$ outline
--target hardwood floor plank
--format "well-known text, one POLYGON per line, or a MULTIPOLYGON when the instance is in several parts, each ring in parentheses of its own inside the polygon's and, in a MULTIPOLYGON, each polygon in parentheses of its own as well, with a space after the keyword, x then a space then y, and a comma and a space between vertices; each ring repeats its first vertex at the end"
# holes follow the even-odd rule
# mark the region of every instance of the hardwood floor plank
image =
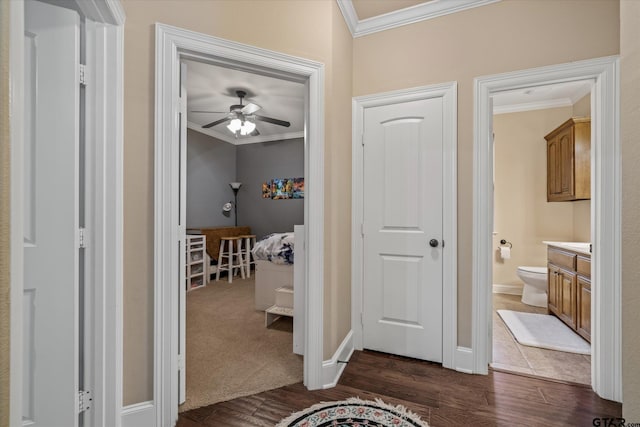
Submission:
POLYGON ((390 405, 403 405, 434 427, 454 425, 493 426, 546 426, 591 425, 594 417, 621 417, 621 405, 598 397, 589 387, 550 381, 507 373, 490 371, 488 375, 469 375, 446 369, 437 364, 368 351, 362 352, 356 351, 336 387, 324 390, 309 391, 300 383, 182 413, 178 423, 178 427, 229 426, 272 426, 292 413, 318 403, 357 397, 367 400, 381 399, 390 405))

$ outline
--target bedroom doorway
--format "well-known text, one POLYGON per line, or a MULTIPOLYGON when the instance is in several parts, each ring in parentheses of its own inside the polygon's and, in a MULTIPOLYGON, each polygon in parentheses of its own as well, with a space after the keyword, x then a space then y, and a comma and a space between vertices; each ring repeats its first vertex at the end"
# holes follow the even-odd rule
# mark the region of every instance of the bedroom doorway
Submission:
POLYGON ((175 423, 178 411, 178 374, 180 363, 178 352, 179 333, 178 324, 179 287, 174 280, 180 276, 180 258, 183 254, 178 243, 185 236, 186 224, 180 222, 180 144, 176 144, 180 134, 179 121, 181 101, 179 97, 180 61, 189 59, 299 82, 305 86, 305 169, 306 188, 304 212, 305 258, 304 290, 305 298, 304 383, 310 389, 317 389, 323 386, 322 317, 323 283, 323 157, 324 153, 323 118, 323 64, 269 51, 161 24, 156 24, 156 53, 156 113, 155 224, 155 313, 156 395, 164 397, 155 406, 158 419, 167 424, 175 423))
POLYGON ((304 230, 294 234, 294 225, 304 224, 304 111, 305 87, 302 83, 184 58, 181 64, 181 122, 186 123, 181 129, 181 215, 186 227, 185 273, 187 277, 181 290, 180 330, 181 346, 180 356, 185 368, 180 371, 180 412, 303 381, 303 358, 294 351, 295 336, 304 333, 293 321, 302 315, 301 307, 292 319, 294 290, 294 268, 303 267, 304 261, 300 251, 304 230), (221 240, 241 234, 256 236, 235 241, 259 249, 250 268, 220 269, 229 259, 220 257, 221 240), (253 128, 251 132, 243 132, 229 128, 236 119, 253 128))

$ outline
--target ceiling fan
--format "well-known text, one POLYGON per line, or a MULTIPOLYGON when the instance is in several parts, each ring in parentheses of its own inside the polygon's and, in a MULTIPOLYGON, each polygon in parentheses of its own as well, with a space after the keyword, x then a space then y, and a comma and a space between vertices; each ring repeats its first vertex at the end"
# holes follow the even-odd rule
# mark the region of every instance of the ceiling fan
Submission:
MULTIPOLYGON (((239 99, 239 104, 235 104, 230 106, 226 117, 201 126, 204 128, 209 128, 229 121, 227 127, 237 138, 238 135, 247 136, 256 136, 260 134, 256 126, 255 121, 261 121, 285 127, 289 127, 291 122, 254 114, 254 113, 262 108, 255 103, 249 103, 243 106, 243 100, 246 95, 246 91, 238 90, 235 92, 239 99)), ((212 113, 217 113, 212 111, 193 111, 191 112, 212 113)))

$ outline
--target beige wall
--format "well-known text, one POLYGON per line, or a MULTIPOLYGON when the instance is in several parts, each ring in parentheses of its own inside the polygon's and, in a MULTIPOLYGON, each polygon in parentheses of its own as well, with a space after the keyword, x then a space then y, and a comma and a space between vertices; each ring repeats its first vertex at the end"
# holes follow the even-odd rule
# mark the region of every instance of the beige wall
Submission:
POLYGON ((326 124, 325 128, 326 160, 325 227, 327 247, 325 265, 325 302, 327 315, 325 321, 325 354, 332 354, 349 327, 349 292, 350 270, 348 238, 350 228, 349 197, 350 179, 350 148, 351 38, 345 37, 344 24, 334 2, 329 0, 288 1, 284 0, 256 1, 234 1, 168 0, 162 1, 122 0, 127 18, 125 28, 124 197, 124 405, 152 399, 153 325, 153 185, 154 156, 153 133, 154 95, 154 23, 160 22, 325 63, 326 124))
MULTIPOLYGON (((573 241, 590 242, 591 240, 591 200, 573 202, 574 211, 573 212, 573 222, 574 226, 573 231, 573 241)), ((588 94, 576 102, 573 106, 573 117, 591 117, 591 95, 588 94)))
POLYGON ((522 284, 516 273, 517 266, 546 266, 547 252, 542 240, 573 241, 573 221, 574 202, 547 202, 547 174, 546 141, 543 137, 572 116, 572 107, 558 108, 494 115, 495 155, 494 232, 494 249, 493 284, 522 284), (513 246, 510 259, 504 260, 498 256, 497 248, 501 239, 509 240, 513 246))
POLYGON ((575 1, 506 0, 501 2, 354 39, 353 88, 354 96, 455 80, 458 84, 458 336, 459 345, 471 346, 471 290, 473 189, 472 185, 473 157, 473 81, 474 77, 617 54, 619 50, 619 2, 607 0, 575 1))
POLYGON ((10 133, 9 92, 9 1, 0 1, 0 426, 9 425, 10 355, 10 221, 10 165, 10 133))
POLYGON ((640 365, 638 357, 640 350, 640 266, 638 260, 640 253, 640 223, 638 213, 640 209, 640 193, 637 186, 640 181, 640 105, 640 20, 640 2, 633 0, 621 0, 621 40, 620 44, 621 62, 621 141, 622 167, 622 325, 623 401, 623 416, 630 422, 640 422, 640 365))

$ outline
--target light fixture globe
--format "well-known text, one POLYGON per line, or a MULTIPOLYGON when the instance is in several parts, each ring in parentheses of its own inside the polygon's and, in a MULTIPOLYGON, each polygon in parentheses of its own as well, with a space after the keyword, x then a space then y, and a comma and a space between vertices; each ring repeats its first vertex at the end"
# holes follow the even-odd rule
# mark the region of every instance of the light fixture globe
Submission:
POLYGON ((232 120, 231 120, 228 126, 226 127, 233 133, 235 133, 242 128, 242 123, 240 119, 236 118, 232 120))

